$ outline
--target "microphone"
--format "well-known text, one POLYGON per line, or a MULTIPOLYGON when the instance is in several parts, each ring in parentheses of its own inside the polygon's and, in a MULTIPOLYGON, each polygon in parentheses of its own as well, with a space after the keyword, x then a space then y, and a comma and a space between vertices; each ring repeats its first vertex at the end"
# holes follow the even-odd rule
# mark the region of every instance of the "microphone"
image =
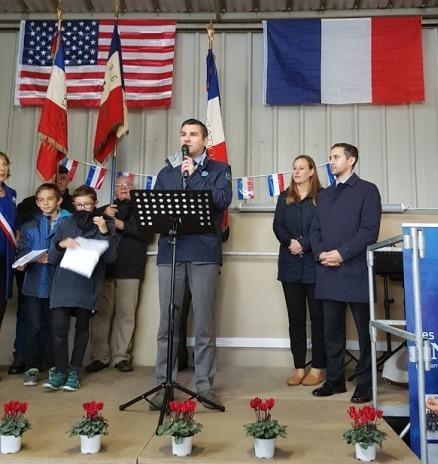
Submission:
MULTIPOLYGON (((181 147, 181 151, 183 158, 183 160, 185 156, 189 156, 189 146, 186 144, 185 144, 181 147)), ((188 170, 184 170, 183 173, 183 177, 185 178, 189 177, 189 172, 188 170)))

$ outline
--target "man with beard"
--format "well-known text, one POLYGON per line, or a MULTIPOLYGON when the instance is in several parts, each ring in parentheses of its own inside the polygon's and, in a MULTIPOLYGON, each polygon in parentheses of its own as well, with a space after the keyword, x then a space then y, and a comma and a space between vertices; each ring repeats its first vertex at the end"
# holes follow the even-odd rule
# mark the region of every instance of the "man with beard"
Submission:
POLYGON ((123 175, 117 177, 115 183, 115 202, 100 209, 105 214, 113 218, 117 235, 119 239, 118 258, 107 268, 105 282, 100 297, 99 311, 91 323, 91 362, 87 367, 87 372, 97 372, 108 366, 111 361, 120 372, 133 372, 131 351, 133 342, 140 286, 144 277, 146 260, 147 244, 152 235, 138 232, 135 219, 134 210, 130 198, 130 192, 133 188, 133 182, 131 177, 123 175))

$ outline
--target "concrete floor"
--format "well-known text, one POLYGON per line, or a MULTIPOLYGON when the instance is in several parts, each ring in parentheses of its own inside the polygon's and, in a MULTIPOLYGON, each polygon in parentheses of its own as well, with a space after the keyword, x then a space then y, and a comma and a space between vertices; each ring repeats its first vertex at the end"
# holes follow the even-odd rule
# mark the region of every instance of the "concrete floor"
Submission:
MULTIPOLYGON (((153 368, 137 368, 131 373, 121 373, 113 368, 108 368, 96 374, 83 375, 81 389, 74 393, 61 392, 44 392, 41 386, 24 387, 20 376, 9 376, 1 368, 0 403, 13 399, 29 401, 28 416, 32 423, 32 429, 24 434, 22 451, 16 455, 0 455, 0 463, 46 463, 80 464, 91 461, 102 464, 133 464, 168 463, 183 459, 187 462, 196 462, 210 464, 255 462, 252 440, 246 436, 242 425, 253 420, 248 402, 253 396, 272 397, 277 400, 272 416, 288 426, 288 435, 286 439, 277 439, 275 459, 282 462, 340 464, 354 462, 354 449, 343 441, 342 434, 350 425, 346 410, 350 403, 353 386, 349 385, 347 393, 327 398, 312 398, 311 387, 288 387, 285 382, 290 372, 283 368, 234 368, 221 367, 216 378, 216 390, 227 408, 225 412, 210 411, 200 405, 196 414, 198 420, 205 425, 203 431, 195 437, 192 455, 186 458, 176 458, 171 455, 170 437, 157 437, 154 433, 159 413, 149 411, 147 403, 143 400, 120 412, 118 406, 154 387, 153 368), (81 455, 79 449, 79 437, 69 437, 68 430, 82 415, 82 402, 91 400, 102 401, 106 404, 103 411, 110 424, 109 435, 103 438, 103 449, 98 455, 81 455)), ((378 450, 377 463, 418 464, 418 459, 384 421, 381 426, 389 435, 382 450, 378 450)), ((406 403, 407 391, 384 385, 379 390, 379 399, 383 405, 391 403, 401 405, 406 403)), ((191 370, 183 372, 178 380, 184 385, 190 385, 191 370)))

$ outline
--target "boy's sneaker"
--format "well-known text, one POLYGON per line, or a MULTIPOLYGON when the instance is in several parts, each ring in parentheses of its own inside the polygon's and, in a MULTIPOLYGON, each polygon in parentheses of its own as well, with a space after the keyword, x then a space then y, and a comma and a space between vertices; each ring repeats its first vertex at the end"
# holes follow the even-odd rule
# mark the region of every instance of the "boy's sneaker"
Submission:
POLYGON ((67 374, 62 372, 52 371, 51 373, 49 370, 49 377, 48 381, 43 384, 43 387, 48 388, 53 390, 57 390, 62 388, 66 382, 67 378, 67 374))
POLYGON ((67 380, 63 388, 64 391, 76 391, 78 390, 80 386, 79 378, 79 374, 76 370, 71 370, 69 373, 67 380))
POLYGON ((24 380, 23 384, 26 386, 34 386, 38 384, 39 374, 39 370, 36 368, 29 368, 24 374, 24 380))

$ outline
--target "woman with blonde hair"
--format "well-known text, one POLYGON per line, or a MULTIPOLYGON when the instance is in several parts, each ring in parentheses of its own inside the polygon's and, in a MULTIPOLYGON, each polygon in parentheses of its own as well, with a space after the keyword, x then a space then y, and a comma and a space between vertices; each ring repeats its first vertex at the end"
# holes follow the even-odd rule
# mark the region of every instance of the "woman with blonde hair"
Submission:
POLYGON ((309 234, 316 207, 318 192, 321 188, 314 160, 310 156, 300 155, 293 161, 291 181, 289 188, 278 197, 273 224, 273 230, 280 243, 278 266, 278 279, 282 284, 288 313, 289 323, 290 346, 294 361, 295 369, 286 383, 291 386, 301 385, 312 386, 321 383, 324 379, 324 371, 326 364, 326 358, 324 342, 324 323, 322 303, 314 299, 314 293, 316 274, 316 266, 310 245, 309 234), (311 368, 307 375, 305 370, 307 346, 306 324, 307 306, 309 307, 311 326, 312 356, 311 368))

